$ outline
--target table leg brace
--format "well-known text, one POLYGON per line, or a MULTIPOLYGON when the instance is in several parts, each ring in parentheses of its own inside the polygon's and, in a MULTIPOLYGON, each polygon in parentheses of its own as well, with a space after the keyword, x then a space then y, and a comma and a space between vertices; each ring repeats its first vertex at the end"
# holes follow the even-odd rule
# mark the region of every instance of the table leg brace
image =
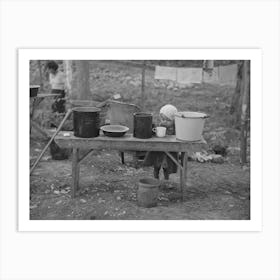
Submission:
POLYGON ((72 163, 72 193, 71 191, 72 198, 74 198, 79 187, 79 174, 80 170, 79 155, 79 149, 77 148, 73 148, 72 163))
POLYGON ((180 179, 181 195, 181 199, 183 202, 184 194, 184 188, 186 184, 187 165, 187 153, 183 152, 181 154, 181 165, 169 152, 165 152, 170 159, 177 165, 180 171, 180 179))
POLYGON ((181 190, 181 196, 183 202, 184 196, 184 187, 186 186, 187 168, 187 157, 188 159, 187 153, 183 152, 181 154, 181 161, 182 169, 180 170, 180 174, 181 190))

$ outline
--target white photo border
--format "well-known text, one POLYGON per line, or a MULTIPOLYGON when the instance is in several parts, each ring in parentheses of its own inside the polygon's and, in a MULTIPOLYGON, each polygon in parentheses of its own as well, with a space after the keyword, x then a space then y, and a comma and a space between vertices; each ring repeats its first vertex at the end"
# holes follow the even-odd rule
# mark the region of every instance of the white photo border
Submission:
POLYGON ((142 49, 132 48, 126 49, 122 48, 118 49, 102 48, 104 49, 18 49, 18 98, 20 106, 18 112, 18 150, 19 154, 18 167, 18 231, 25 231, 110 231, 114 232, 119 231, 154 231, 158 232, 163 231, 262 231, 262 161, 261 157, 262 145, 262 113, 262 53, 261 49, 184 49, 180 48, 166 49, 142 49), (250 191, 251 206, 250 211, 250 220, 194 220, 150 221, 138 220, 127 221, 123 220, 119 221, 89 220, 30 220, 29 207, 29 190, 30 186, 29 169, 29 99, 26 99, 26 92, 29 88, 29 61, 32 60, 207 60, 251 60, 251 168, 250 191))

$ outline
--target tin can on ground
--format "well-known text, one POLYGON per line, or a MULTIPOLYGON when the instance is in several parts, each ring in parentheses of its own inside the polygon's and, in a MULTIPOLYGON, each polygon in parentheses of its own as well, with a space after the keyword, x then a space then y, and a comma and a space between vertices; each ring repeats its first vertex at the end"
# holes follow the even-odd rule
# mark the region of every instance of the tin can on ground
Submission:
POLYGON ((140 178, 138 185, 137 198, 138 204, 139 206, 148 208, 157 206, 160 182, 159 180, 152 178, 142 178, 141 180, 140 178))

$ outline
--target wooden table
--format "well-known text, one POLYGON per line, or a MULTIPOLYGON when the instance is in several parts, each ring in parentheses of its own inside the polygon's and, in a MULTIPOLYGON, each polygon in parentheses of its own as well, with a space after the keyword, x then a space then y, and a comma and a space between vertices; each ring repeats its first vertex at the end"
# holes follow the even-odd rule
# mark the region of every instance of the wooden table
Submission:
POLYGON ((144 151, 161 151, 166 153, 168 157, 170 157, 179 168, 180 172, 180 184, 182 201, 184 196, 184 188, 186 184, 187 164, 188 153, 197 151, 201 151, 201 149, 206 148, 206 143, 204 139, 194 142, 185 142, 177 140, 175 136, 168 136, 161 138, 153 137, 149 139, 144 139, 134 138, 131 134, 127 134, 124 136, 119 138, 109 137, 102 135, 95 138, 79 138, 72 135, 74 134, 70 132, 70 136, 64 136, 65 132, 61 132, 55 137, 55 142, 62 148, 72 148, 73 152, 72 159, 72 197, 74 198, 79 187, 79 177, 80 163, 94 150, 99 150, 106 149, 113 150, 144 151), (173 158, 170 152, 181 152, 181 161, 173 158), (84 155, 80 155, 81 150, 85 150, 84 155))

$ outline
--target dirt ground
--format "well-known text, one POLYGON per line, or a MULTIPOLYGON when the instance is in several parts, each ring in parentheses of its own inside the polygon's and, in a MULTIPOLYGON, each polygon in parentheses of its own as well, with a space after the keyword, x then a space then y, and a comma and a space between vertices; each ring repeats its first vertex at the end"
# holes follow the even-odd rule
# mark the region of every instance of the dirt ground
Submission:
MULTIPOLYGON (((139 179, 147 176, 151 178, 154 170, 150 167, 141 167, 141 163, 135 169, 130 154, 125 154, 126 164, 122 165, 117 151, 96 151, 81 164, 80 189, 77 197, 72 199, 70 195, 71 179, 71 159, 59 161, 52 160, 48 150, 30 178, 30 219, 51 220, 80 219, 99 219, 104 220, 127 219, 147 219, 156 220, 160 219, 221 220, 239 220, 250 219, 250 166, 241 167, 239 163, 239 132, 231 126, 231 117, 228 112, 231 99, 234 89, 226 86, 210 85, 200 85, 189 88, 175 89, 160 88, 152 82, 153 72, 147 74, 147 86, 146 91, 149 97, 146 101, 146 110, 156 114, 161 106, 167 103, 172 103, 180 110, 186 110, 203 111, 211 116, 205 125, 204 136, 209 145, 209 150, 214 145, 219 144, 229 147, 227 156, 223 158, 224 163, 220 164, 208 162, 204 163, 193 161, 188 162, 187 183, 183 202, 180 201, 179 180, 179 174, 172 174, 169 181, 162 180, 161 184, 157 207, 145 208, 137 206, 137 191, 139 179)), ((140 88, 139 84, 123 83, 118 87, 114 82, 120 78, 112 75, 111 81, 108 77, 112 73, 120 73, 120 66, 112 67, 104 63, 103 66, 95 65, 94 70, 102 81, 94 85, 98 87, 106 82, 106 92, 119 91, 123 97, 123 101, 136 103, 141 99, 133 98, 133 93, 139 97, 140 88)), ((30 139, 30 162, 32 163, 40 153, 46 143, 36 132, 32 132, 30 139)), ((41 102, 39 112, 49 110, 49 104, 41 102)), ((122 72, 131 77, 134 75, 132 70, 121 68, 122 72)), ((41 115, 37 114, 38 121, 42 119, 41 115)), ((99 93, 104 97, 100 86, 99 93)), ((97 92, 93 86, 93 92, 97 92)))

